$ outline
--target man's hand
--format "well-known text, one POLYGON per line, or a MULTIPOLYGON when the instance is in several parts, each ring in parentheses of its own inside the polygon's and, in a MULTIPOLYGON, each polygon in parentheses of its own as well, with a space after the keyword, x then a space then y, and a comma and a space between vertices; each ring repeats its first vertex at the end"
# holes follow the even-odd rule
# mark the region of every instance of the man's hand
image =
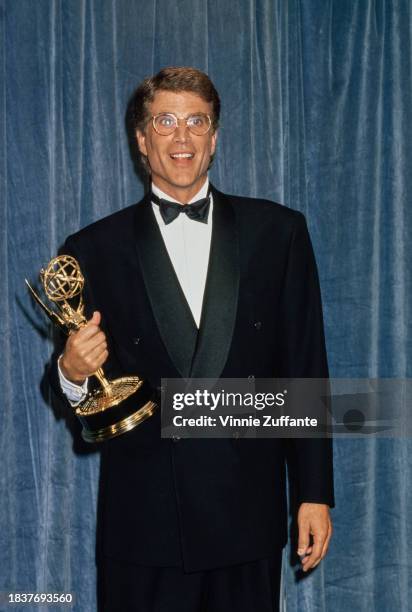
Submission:
POLYGON ((329 506, 325 504, 311 503, 302 503, 299 508, 297 520, 299 533, 298 540, 298 548, 297 552, 300 557, 304 572, 317 566, 327 553, 329 543, 332 533, 332 525, 329 512, 329 506), (310 544, 310 536, 313 536, 313 545, 310 544))
POLYGON ((66 343, 65 349, 59 363, 63 375, 70 381, 80 385, 100 367, 101 367, 108 357, 107 343, 105 334, 100 330, 101 314, 96 310, 92 317, 84 327, 70 335, 66 343))

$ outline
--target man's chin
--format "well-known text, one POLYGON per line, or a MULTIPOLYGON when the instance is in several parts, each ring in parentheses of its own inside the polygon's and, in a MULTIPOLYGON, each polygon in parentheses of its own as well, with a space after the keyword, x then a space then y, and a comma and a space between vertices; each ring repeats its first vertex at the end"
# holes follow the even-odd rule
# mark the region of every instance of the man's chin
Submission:
POLYGON ((163 191, 167 193, 171 190, 176 190, 182 192, 189 192, 194 190, 194 194, 199 190, 205 181, 207 174, 205 173, 204 175, 195 178, 191 177, 181 177, 175 178, 174 176, 172 180, 166 181, 163 179, 160 180, 155 176, 152 177, 153 182, 163 191))

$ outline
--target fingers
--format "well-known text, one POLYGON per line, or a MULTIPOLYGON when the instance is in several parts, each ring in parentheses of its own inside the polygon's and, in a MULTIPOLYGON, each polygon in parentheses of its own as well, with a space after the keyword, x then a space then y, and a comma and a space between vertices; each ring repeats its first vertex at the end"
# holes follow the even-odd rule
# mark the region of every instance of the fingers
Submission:
POLYGON ((96 310, 93 315, 86 325, 71 335, 67 340, 65 350, 60 361, 60 365, 66 378, 78 384, 80 384, 104 364, 108 357, 108 351, 106 337, 99 327, 101 320, 101 314, 96 310))
POLYGON ((298 548, 297 552, 300 557, 305 556, 309 552, 310 538, 310 525, 308 521, 306 521, 299 525, 299 529, 298 548))
POLYGON ((99 328, 95 328, 91 326, 86 331, 86 327, 70 337, 67 342, 67 346, 74 348, 80 356, 84 357, 104 342, 106 341, 105 335, 99 328), (80 333, 84 331, 86 333, 80 333))
POLYGON ((86 362, 88 363, 90 368, 94 368, 95 372, 105 362, 108 356, 108 353, 106 341, 104 341, 95 347, 86 357, 86 362))
POLYGON ((99 332, 100 330, 99 326, 101 321, 101 316, 99 312, 95 311, 92 317, 85 326, 81 328, 71 335, 72 340, 76 339, 77 342, 81 342, 82 340, 86 340, 91 338, 99 332))
POLYGON ((89 321, 88 323, 91 323, 95 325, 99 326, 101 321, 101 313, 98 311, 94 311, 92 317, 89 321))
POLYGON ((327 552, 332 533, 332 525, 329 514, 329 510, 327 506, 323 504, 308 504, 301 504, 298 515, 299 538, 298 541, 298 554, 301 558, 303 572, 305 572, 316 567, 325 556, 327 552), (314 543, 310 544, 311 535, 314 543))
POLYGON ((77 347, 77 354, 73 349, 72 354, 77 360, 82 363, 87 370, 93 372, 101 365, 101 361, 105 352, 107 352, 107 346, 106 339, 103 333, 101 332, 91 340, 82 344, 77 347))
POLYGON ((302 561, 303 571, 305 572, 315 567, 320 562, 324 543, 326 536, 326 534, 323 538, 322 534, 314 532, 313 537, 313 545, 311 553, 306 556, 302 561))

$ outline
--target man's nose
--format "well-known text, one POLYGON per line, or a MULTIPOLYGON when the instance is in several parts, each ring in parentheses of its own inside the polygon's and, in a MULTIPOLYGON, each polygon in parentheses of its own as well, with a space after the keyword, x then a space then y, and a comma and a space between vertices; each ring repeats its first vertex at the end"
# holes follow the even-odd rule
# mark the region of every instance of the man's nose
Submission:
POLYGON ((175 141, 184 142, 190 138, 190 133, 187 125, 185 121, 179 121, 174 133, 174 139, 175 141))

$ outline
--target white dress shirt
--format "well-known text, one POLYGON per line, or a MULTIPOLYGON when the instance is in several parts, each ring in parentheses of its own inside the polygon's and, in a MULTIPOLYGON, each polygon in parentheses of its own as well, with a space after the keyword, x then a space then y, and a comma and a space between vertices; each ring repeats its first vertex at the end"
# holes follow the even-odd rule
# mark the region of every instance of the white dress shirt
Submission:
MULTIPOLYGON (((200 326, 202 307, 208 267, 212 230, 213 198, 211 194, 211 200, 207 223, 202 223, 191 219, 185 214, 181 213, 174 221, 167 225, 163 221, 158 205, 152 202, 152 208, 173 267, 197 326, 200 326)), ((76 406, 87 396, 87 379, 81 387, 69 381, 64 377, 59 366, 59 376, 61 388, 72 405, 76 406)), ((189 203, 206 197, 209 187, 209 179, 207 178, 203 186, 192 199, 189 203)), ((153 182, 151 191, 160 198, 172 201, 176 200, 161 190, 153 182)))

